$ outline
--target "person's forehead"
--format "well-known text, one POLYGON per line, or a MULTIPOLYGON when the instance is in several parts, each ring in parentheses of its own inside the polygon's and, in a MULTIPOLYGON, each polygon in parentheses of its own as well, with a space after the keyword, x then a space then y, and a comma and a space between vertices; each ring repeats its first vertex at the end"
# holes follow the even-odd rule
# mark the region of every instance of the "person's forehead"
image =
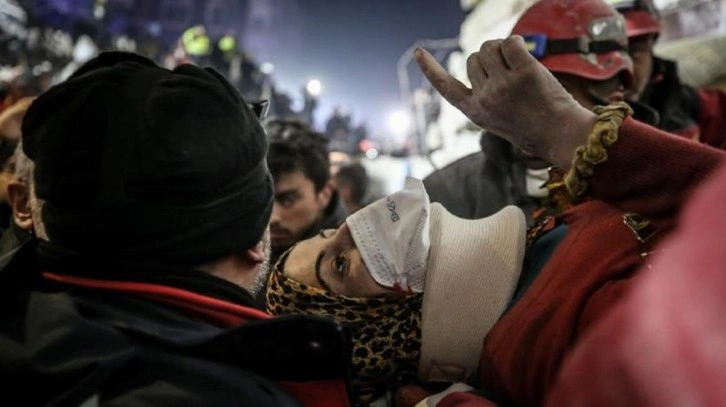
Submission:
POLYGON ((300 243, 293 248, 291 250, 284 259, 281 259, 280 268, 283 274, 292 279, 307 285, 319 287, 315 280, 315 262, 319 254, 324 248, 323 239, 317 236, 300 243))
POLYGON ((275 180, 275 189, 276 193, 296 190, 301 191, 307 188, 314 188, 314 184, 312 180, 308 178, 302 170, 297 169, 292 171, 280 174, 275 180))
POLYGON ((312 269, 311 259, 315 259, 319 253, 324 249, 324 239, 317 235, 299 243, 288 255, 287 264, 284 266, 288 266, 291 268, 296 268, 301 266, 312 271, 312 269))

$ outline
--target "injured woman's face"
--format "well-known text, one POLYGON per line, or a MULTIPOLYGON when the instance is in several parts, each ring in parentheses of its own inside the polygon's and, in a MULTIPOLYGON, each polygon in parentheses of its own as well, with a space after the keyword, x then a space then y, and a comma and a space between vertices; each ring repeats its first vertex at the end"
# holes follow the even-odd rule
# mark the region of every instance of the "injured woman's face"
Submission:
POLYGON ((346 223, 337 229, 322 230, 317 236, 301 242, 292 250, 288 254, 283 271, 286 276, 306 285, 324 290, 330 293, 351 297, 357 297, 361 298, 392 295, 397 295, 395 290, 384 287, 375 282, 365 264, 346 223))
POLYGON ((267 293, 268 311, 273 315, 279 315, 300 313, 331 318, 349 327, 354 340, 353 359, 353 388, 356 398, 363 402, 370 402, 401 383, 415 379, 420 349, 421 327, 421 304, 422 294, 403 294, 393 289, 381 286, 372 278, 351 235, 348 225, 344 223, 339 229, 322 231, 318 236, 299 243, 282 256, 271 274, 267 293))

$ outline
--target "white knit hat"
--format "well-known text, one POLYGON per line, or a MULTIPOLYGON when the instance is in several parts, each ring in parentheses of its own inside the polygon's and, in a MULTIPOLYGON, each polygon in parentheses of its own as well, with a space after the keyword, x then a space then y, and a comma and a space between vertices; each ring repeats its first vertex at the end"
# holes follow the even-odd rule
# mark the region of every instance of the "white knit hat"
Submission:
POLYGON ((523 212, 515 206, 508 206, 492 216, 476 220, 466 220, 454 216, 437 202, 431 205, 431 245, 426 272, 422 311, 422 346, 419 367, 419 377, 426 381, 465 381, 474 374, 478 366, 485 336, 504 312, 515 291, 522 269, 526 240, 526 222, 523 212))

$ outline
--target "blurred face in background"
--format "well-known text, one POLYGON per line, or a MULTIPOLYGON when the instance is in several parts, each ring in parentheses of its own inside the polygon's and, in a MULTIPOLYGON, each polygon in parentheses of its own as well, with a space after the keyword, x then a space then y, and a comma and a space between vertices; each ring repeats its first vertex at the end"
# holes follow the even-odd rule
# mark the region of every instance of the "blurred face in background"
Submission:
POLYGON ((626 96, 627 100, 638 101, 642 97, 650 82, 654 64, 652 48, 655 42, 655 36, 651 34, 638 36, 629 39, 629 52, 630 56, 633 61, 634 73, 634 77, 633 86, 627 89, 626 96))
POLYGON ((15 167, 14 162, 16 158, 12 157, 0 168, 0 203, 4 203, 8 201, 8 185, 16 181, 15 171, 15 167))
POLYGON ((317 191, 314 183, 300 169, 282 174, 275 180, 275 200, 270 225, 270 234, 273 251, 283 251, 310 234, 312 229, 316 227, 322 219, 325 210, 329 203, 332 196, 332 185, 325 185, 321 190, 317 191))

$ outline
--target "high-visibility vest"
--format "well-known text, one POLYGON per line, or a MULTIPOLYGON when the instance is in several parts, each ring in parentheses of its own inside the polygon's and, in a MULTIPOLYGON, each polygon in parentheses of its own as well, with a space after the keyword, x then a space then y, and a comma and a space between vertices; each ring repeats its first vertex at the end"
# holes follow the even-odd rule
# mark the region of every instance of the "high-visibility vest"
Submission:
POLYGON ((223 53, 227 53, 235 51, 236 47, 236 40, 234 36, 230 35, 224 35, 218 42, 218 47, 223 53))
POLYGON ((206 55, 210 53, 210 39, 206 34, 202 33, 198 26, 187 29, 182 36, 182 42, 185 50, 189 55, 194 56, 206 55))

